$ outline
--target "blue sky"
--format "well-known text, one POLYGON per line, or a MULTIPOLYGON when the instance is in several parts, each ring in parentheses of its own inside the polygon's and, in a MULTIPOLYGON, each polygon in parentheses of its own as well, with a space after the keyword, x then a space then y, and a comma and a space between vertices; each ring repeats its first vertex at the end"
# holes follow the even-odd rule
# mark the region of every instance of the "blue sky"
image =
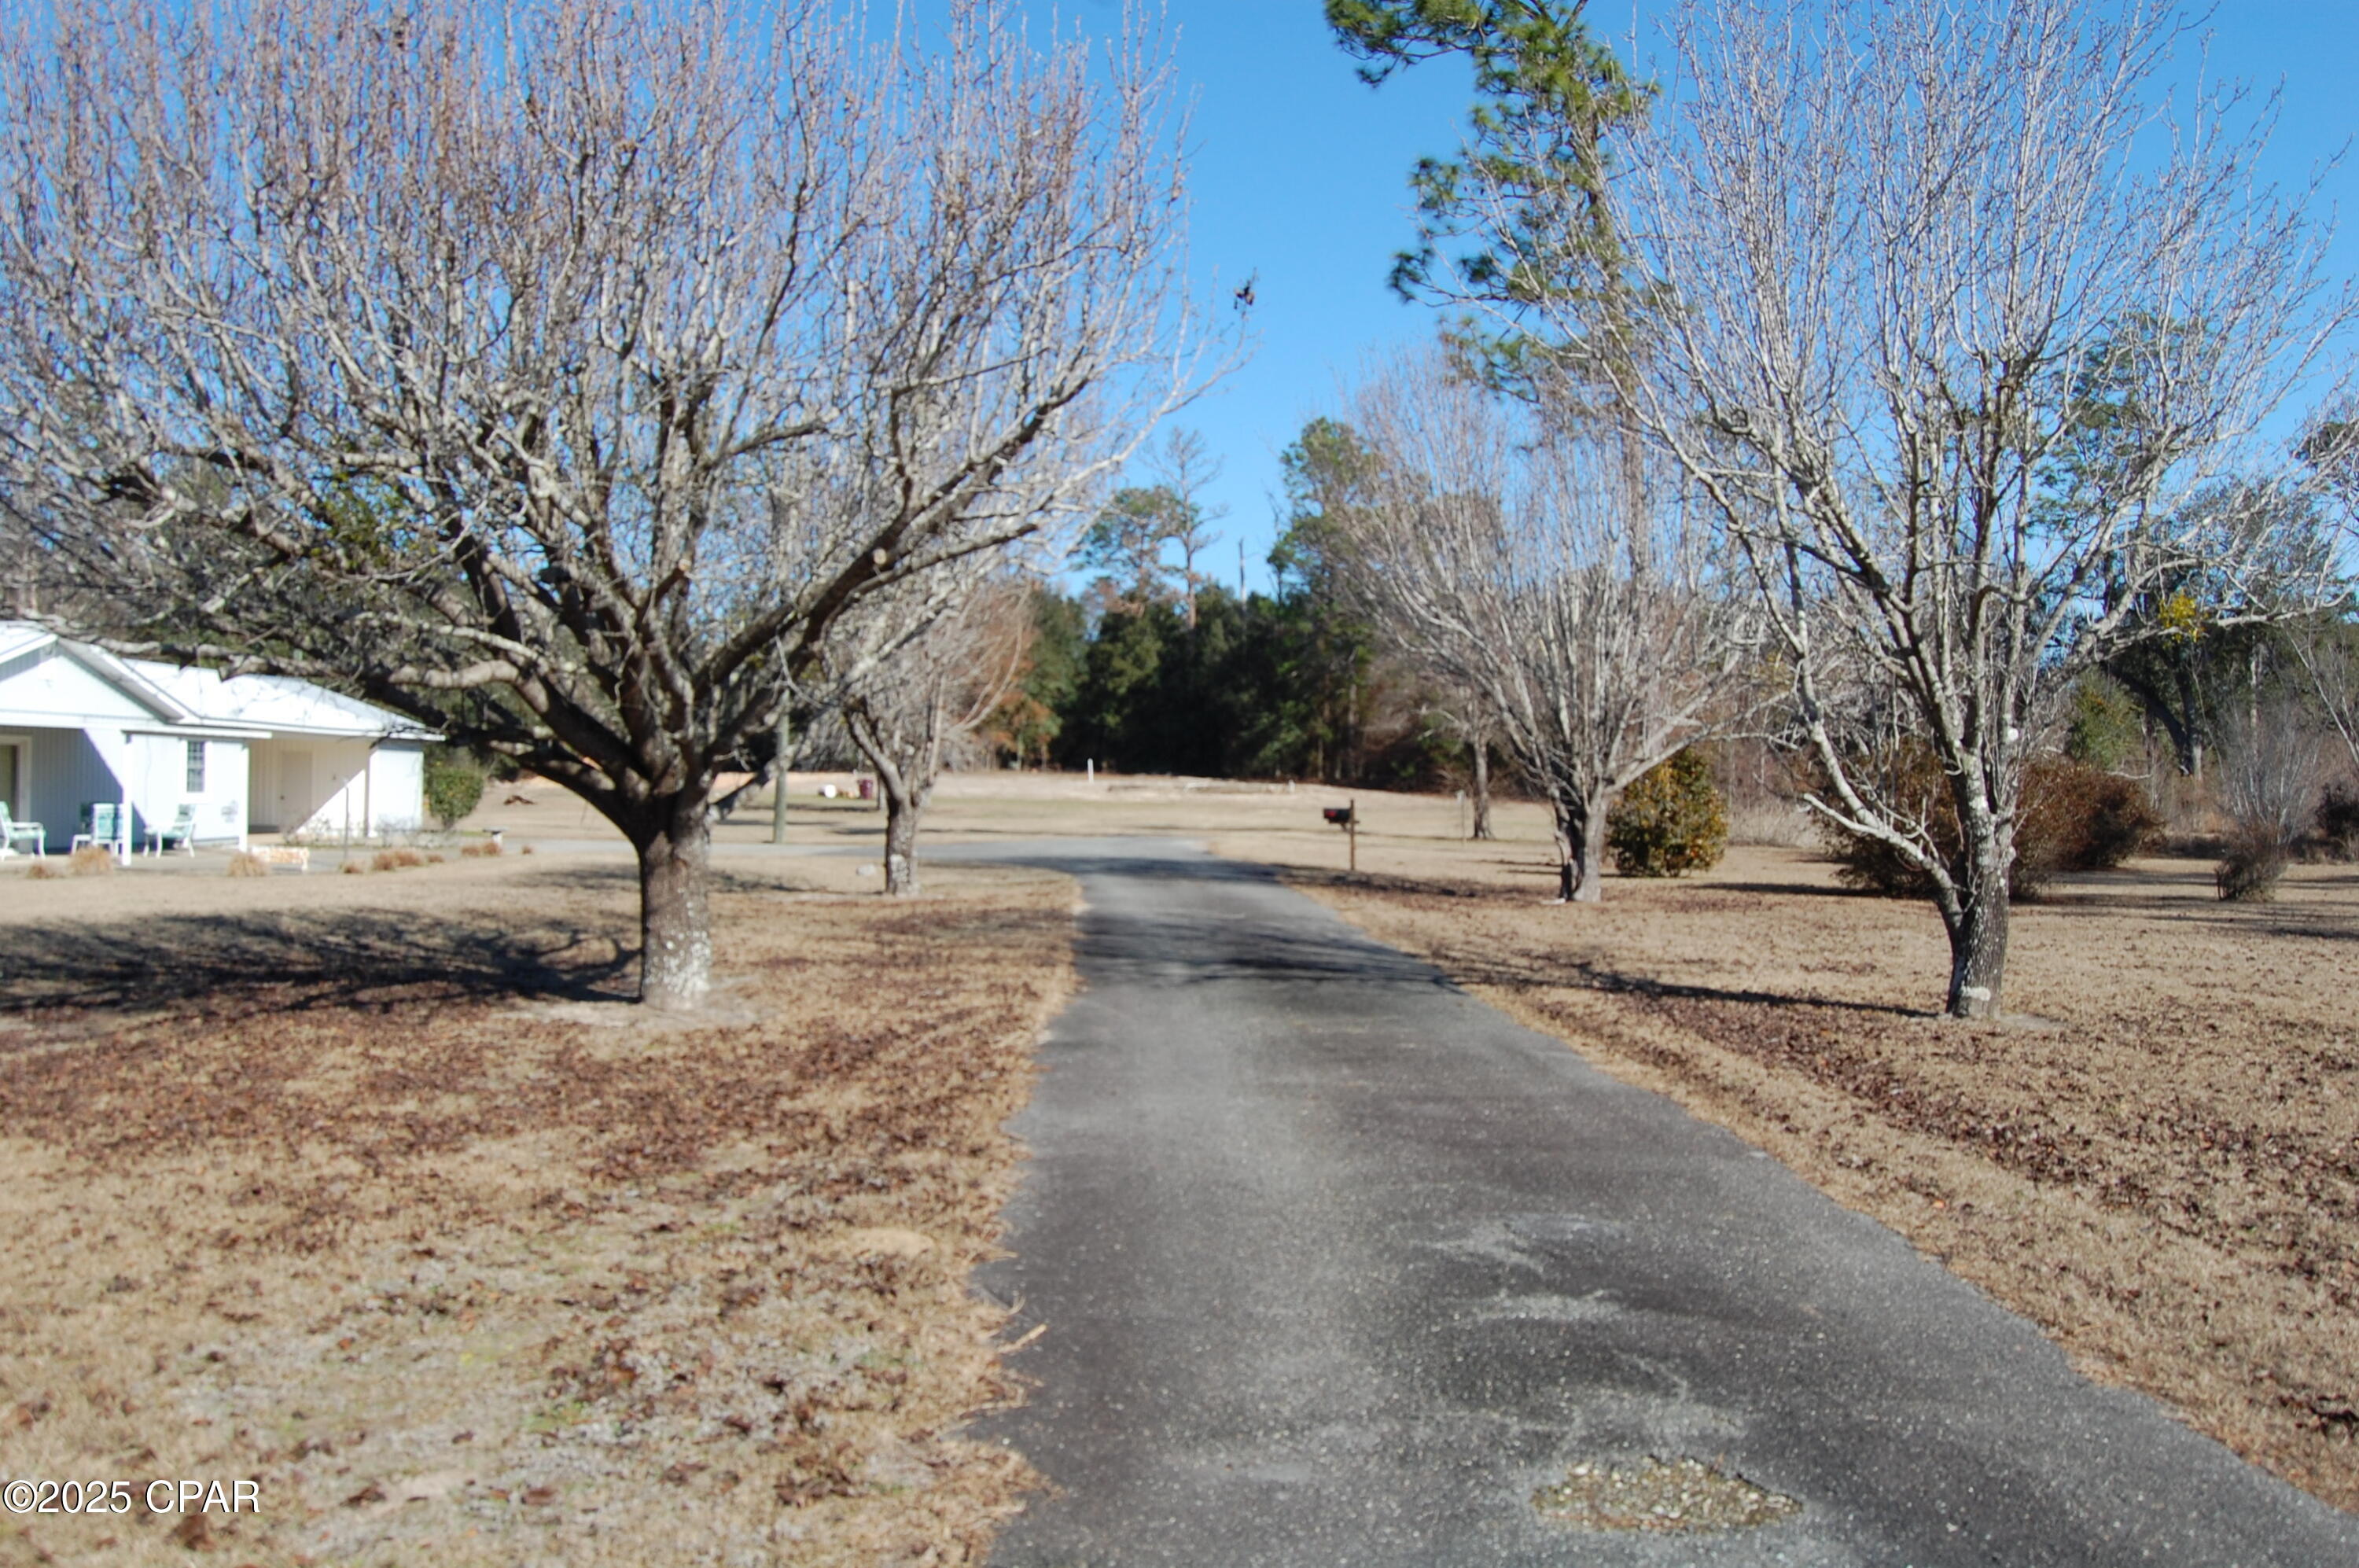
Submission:
MULTIPOLYGON (((1468 103, 1468 76, 1456 61, 1424 64, 1373 92, 1355 79, 1353 61, 1332 45, 1317 0, 1169 0, 1180 74, 1194 100, 1192 249, 1201 278, 1223 290, 1256 273, 1257 354, 1220 388, 1181 417, 1225 463, 1211 499, 1229 508, 1213 558, 1223 577, 1233 582, 1242 540, 1249 584, 1265 587, 1280 451, 1373 354, 1430 336, 1435 313, 1399 302, 1384 281, 1393 256, 1411 236, 1406 178, 1417 157, 1455 149, 1468 103)), ((2359 131, 2359 0, 2228 0, 2212 18, 2211 73, 2283 92, 2283 111, 2271 148, 2272 179, 2299 184, 2359 131)), ((1596 0, 1592 16, 1617 38, 1636 30, 1645 53, 1658 5, 1596 0)), ((1063 0, 1061 16, 1097 33, 1119 27, 1118 0, 1063 0)), ((2326 201, 2341 208, 2345 231, 2359 222, 2359 171, 2346 164, 2329 179, 2326 201)), ((2359 274, 2359 237, 2345 232, 2335 245, 2338 271, 2359 274)), ((2200 62, 2190 52, 2181 79, 2192 82, 2200 62)))

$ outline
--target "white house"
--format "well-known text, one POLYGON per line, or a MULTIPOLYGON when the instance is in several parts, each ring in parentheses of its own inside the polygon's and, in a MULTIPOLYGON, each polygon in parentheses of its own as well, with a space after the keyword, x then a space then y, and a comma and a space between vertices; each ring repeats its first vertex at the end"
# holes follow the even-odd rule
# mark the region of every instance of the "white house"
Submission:
POLYGON ((298 680, 256 675, 225 679, 212 671, 116 657, 25 623, 0 621, 0 796, 16 822, 40 822, 52 850, 62 850, 102 804, 128 808, 134 841, 144 842, 150 827, 170 827, 184 804, 192 807, 197 841, 245 843, 253 831, 363 838, 415 830, 423 821, 423 751, 433 736, 397 714, 298 680))

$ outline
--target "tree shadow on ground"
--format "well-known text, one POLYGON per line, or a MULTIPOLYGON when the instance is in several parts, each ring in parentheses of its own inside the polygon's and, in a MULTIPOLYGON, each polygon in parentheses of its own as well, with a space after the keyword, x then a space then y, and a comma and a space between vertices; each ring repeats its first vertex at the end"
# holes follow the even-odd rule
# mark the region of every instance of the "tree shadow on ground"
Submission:
POLYGON ((1490 985, 1518 989, 1584 990, 1646 1000, 1674 1000, 1822 1009, 1832 1012, 1899 1018, 1927 1018, 1940 1016, 1936 1011, 1897 1005, 1751 988, 1734 988, 1665 981, 1585 960, 1569 960, 1553 967, 1509 955, 1483 956, 1459 950, 1450 953, 1445 963, 1459 982, 1470 985, 1490 985))
POLYGON ((1007 843, 950 844, 919 852, 920 864, 981 863, 1051 870, 1078 877, 1139 877, 1170 881, 1270 884, 1279 879, 1281 868, 1259 862, 1223 858, 1173 844, 1171 841, 1142 837, 1134 844, 1115 839, 1057 841, 1036 838, 1007 843))
POLYGON ((1345 928, 1323 920, 1286 927, 1223 914, 1190 916, 1164 911, 1145 921, 1093 912, 1084 916, 1078 953, 1085 978, 1152 985, 1194 985, 1245 981, 1286 983, 1342 982, 1361 987, 1447 987, 1451 982, 1435 967, 1345 928))
MULTIPOLYGON (((1434 877, 1302 867, 1286 867, 1283 879, 1296 887, 1346 889, 1390 896, 1431 898, 1505 899, 1520 904, 1530 902, 1529 889, 1501 887, 1495 884, 1434 877)), ((1555 877, 1555 868, 1549 867, 1548 876, 1555 877)))
POLYGON ((100 1024, 109 1015, 181 1011, 241 1014, 530 997, 578 1000, 621 1000, 636 970, 636 950, 624 947, 610 927, 587 928, 560 920, 514 927, 482 917, 380 909, 147 919, 140 921, 60 922, 42 928, 39 940, 0 961, 0 1018, 65 1025, 78 1017, 100 1024))
POLYGON ((1930 909, 1930 900, 1896 898, 1871 890, 1854 888, 1836 883, 1827 884, 1777 881, 1738 881, 1715 878, 1708 882, 1699 882, 1694 886, 1717 892, 1767 896, 1846 899, 1870 899, 1880 898, 1897 903, 1920 903, 1930 909))
MULTIPOLYGON (((636 899, 640 879, 635 864, 625 859, 614 862, 570 865, 523 873, 511 879, 509 886, 556 891, 620 893, 636 899)), ((791 876, 791 866, 778 866, 768 875, 732 868, 716 863, 709 869, 709 890, 715 895, 775 892, 781 889, 780 875, 791 876)))
MULTIPOLYGON (((1437 954, 1436 961, 1456 984, 1515 988, 1591 991, 1645 999, 1672 999, 1779 1007, 1800 1007, 1893 1018, 1936 1017, 1924 1009, 1817 996, 1666 982, 1585 959, 1571 958, 1546 961, 1532 955, 1482 949, 1464 944, 1447 944, 1437 954)), ((1451 898, 1527 901, 1527 893, 1487 884, 1457 883, 1382 875, 1288 871, 1288 879, 1298 886, 1343 887, 1436 900, 1451 898)), ((1844 890, 1777 884, 1696 884, 1697 893, 1756 892, 1825 894, 1852 898, 1866 896, 1844 890)))

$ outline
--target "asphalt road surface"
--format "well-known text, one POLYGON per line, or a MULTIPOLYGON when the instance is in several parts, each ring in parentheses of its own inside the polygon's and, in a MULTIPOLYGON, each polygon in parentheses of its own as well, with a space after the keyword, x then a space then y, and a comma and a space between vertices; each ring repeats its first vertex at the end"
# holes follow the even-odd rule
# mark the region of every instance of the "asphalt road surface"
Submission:
POLYGON ((1053 1029, 1036 1099, 1016 1125, 1033 1154, 1012 1210, 1014 1258, 984 1270, 982 1287, 1021 1308, 1013 1332, 1047 1327, 1014 1364, 1036 1384, 1029 1403, 983 1428, 1028 1456, 1060 1487, 1010 1525, 990 1561, 999 1568, 1447 1568, 1475 1564, 2359 1565, 2359 1524, 2243 1463, 2145 1398, 2086 1382, 2042 1336, 1874 1223, 1842 1209, 1768 1159, 1658 1096, 1617 1083, 1280 886, 1268 873, 1155 840, 1006 845, 959 854, 1060 866, 1083 883, 1082 993, 1053 1029), (1579 1463, 1629 1463, 1648 1455, 1696 1457, 1801 1504, 1784 1522, 1714 1534, 1578 1530, 1542 1519, 1529 1499, 1579 1463))

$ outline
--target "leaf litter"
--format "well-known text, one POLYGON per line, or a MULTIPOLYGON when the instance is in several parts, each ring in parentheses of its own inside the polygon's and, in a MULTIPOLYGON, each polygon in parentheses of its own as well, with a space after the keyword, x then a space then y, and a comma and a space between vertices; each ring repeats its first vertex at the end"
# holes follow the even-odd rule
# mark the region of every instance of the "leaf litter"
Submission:
MULTIPOLYGON (((255 1476, 264 1513, 205 1519, 203 1545, 254 1563, 971 1563, 1035 1477, 1016 1455, 959 1435, 969 1414, 1018 1396, 991 1339, 1006 1315, 967 1290, 967 1271, 992 1252, 1016 1152, 1001 1127, 1026 1094, 1034 1040, 1071 989, 1071 883, 1045 874, 942 868, 922 905, 809 901, 814 877, 853 887, 849 867, 798 867, 794 883, 734 877, 713 907, 731 1005, 716 1026, 585 1027, 564 1009, 611 1010, 624 975, 574 935, 631 920, 628 885, 538 861, 432 868, 411 889, 452 878, 433 913, 377 974, 270 964, 278 951, 142 953, 188 933, 123 921, 93 929, 177 1000, 127 1014, 122 987, 81 994, 62 969, 7 996, 17 1022, 0 1050, 0 1467, 11 1474, 255 1476), (555 1005, 516 1007, 513 980, 454 986, 472 945, 522 942, 514 910, 527 901, 556 955, 536 970, 555 1005), (450 962, 422 962, 414 943, 440 942, 450 962), (220 984, 172 974, 210 963, 220 984)), ((0 1562, 184 1563, 195 1524, 135 1516, 0 1523, 0 1562)), ((360 926, 375 879, 336 883, 360 926)), ((339 905, 310 914, 336 945, 339 905)))

